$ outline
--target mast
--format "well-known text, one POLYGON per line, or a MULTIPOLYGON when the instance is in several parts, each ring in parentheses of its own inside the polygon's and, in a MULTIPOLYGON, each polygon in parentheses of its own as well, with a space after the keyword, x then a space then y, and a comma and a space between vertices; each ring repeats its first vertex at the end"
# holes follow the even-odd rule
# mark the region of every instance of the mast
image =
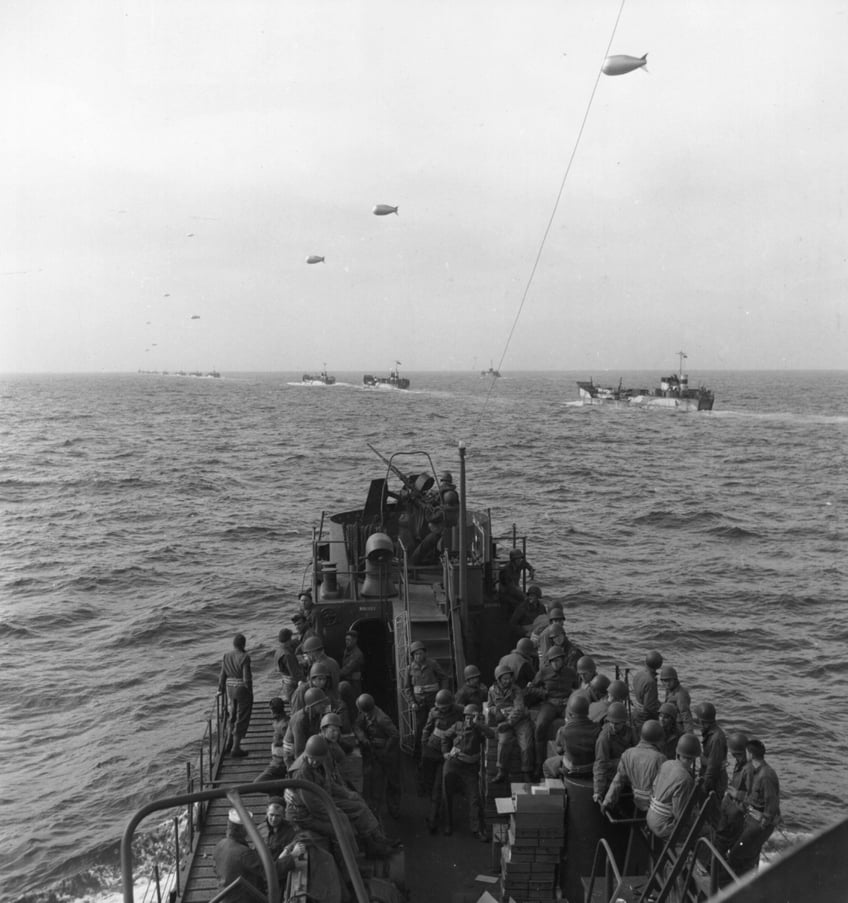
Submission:
POLYGON ((682 382, 683 374, 683 364, 684 360, 688 357, 686 353, 682 351, 679 351, 678 354, 680 362, 679 363, 679 368, 678 377, 682 382))

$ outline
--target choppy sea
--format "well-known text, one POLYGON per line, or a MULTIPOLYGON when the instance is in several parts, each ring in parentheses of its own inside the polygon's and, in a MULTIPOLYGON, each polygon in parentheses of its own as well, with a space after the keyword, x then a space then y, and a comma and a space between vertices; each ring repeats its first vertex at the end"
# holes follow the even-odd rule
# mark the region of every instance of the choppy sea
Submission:
POLYGON ((794 837, 827 825, 844 813, 848 799, 848 705, 848 372, 730 372, 694 373, 717 394, 712 414, 577 407, 576 378, 653 385, 659 373, 516 373, 492 382, 475 374, 411 373, 411 392, 363 389, 360 374, 340 374, 336 387, 293 386, 300 374, 224 374, 221 380, 135 374, 0 377, 0 801, 0 884, 4 900, 93 900, 117 887, 118 841, 133 810, 180 787, 214 694, 220 659, 236 629, 246 633, 256 670, 270 669, 277 630, 288 623, 308 568, 311 531, 323 512, 359 506, 381 462, 368 450, 428 449, 438 469, 458 469, 457 442, 468 446, 468 491, 470 506, 491 509, 497 532, 528 534, 528 553, 547 597, 571 603, 567 630, 609 670, 614 661, 636 663, 654 647, 676 666, 695 700, 712 699, 725 728, 741 727, 762 738, 782 784, 783 832, 794 837))

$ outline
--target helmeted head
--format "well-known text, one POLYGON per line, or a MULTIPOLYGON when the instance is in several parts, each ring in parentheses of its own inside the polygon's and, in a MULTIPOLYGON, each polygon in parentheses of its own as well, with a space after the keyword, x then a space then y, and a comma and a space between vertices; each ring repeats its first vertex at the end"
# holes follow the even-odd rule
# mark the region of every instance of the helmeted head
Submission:
POLYGON ((435 704, 436 708, 443 712, 447 711, 454 703, 454 697, 451 691, 444 689, 440 689, 435 696, 435 704))
POLYGON ((523 637, 517 641, 516 650, 522 655, 528 658, 534 657, 536 653, 535 647, 532 641, 527 637, 523 637))
POLYGON ((676 753, 678 758, 691 761, 701 756, 701 743, 695 735, 690 733, 684 733, 677 742, 676 753))
POLYGON ((476 665, 467 665, 464 669, 464 679, 466 683, 472 681, 481 679, 481 673, 479 669, 476 665))
POLYGON ((526 591, 528 598, 534 598, 538 602, 542 597, 542 592, 541 587, 537 584, 531 584, 526 591))
POLYGON ((561 664, 565 662, 566 656, 565 650, 560 645, 551 645, 548 649, 545 656, 548 662, 553 665, 557 663, 561 664))
POLYGON ((304 694, 304 707, 312 711, 320 710, 327 706, 329 701, 324 691, 316 687, 310 687, 304 694))
POLYGON ((329 683, 331 676, 331 671, 328 665, 322 661, 312 663, 309 673, 309 679, 312 686, 319 686, 323 688, 329 683))
POLYGON ((321 718, 320 726, 322 729, 328 726, 342 728, 342 721, 340 716, 334 712, 328 712, 321 718))
POLYGON ((714 704, 710 702, 701 702, 692 707, 692 714, 697 721, 702 724, 707 725, 714 723, 716 719, 716 712, 714 704))
POLYGON ((625 701, 629 696, 629 691, 626 683, 619 679, 611 681, 607 689, 608 698, 612 701, 625 701))
POLYGON ((663 742, 665 738, 665 733, 659 721, 655 720, 649 720, 644 722, 641 729, 641 739, 652 744, 659 744, 663 742))
POLYGON ((289 642, 292 638, 293 634, 290 628, 282 628, 278 633, 278 641, 282 644, 289 642))
POLYGON ((304 641, 302 649, 305 655, 314 655, 323 651, 324 647, 323 641, 316 636, 310 636, 304 641))
POLYGON ((515 562, 524 560, 524 554, 522 550, 518 548, 512 548, 509 553, 509 557, 510 561, 515 562))
POLYGON ((495 669, 494 674, 496 681, 503 687, 508 687, 513 682, 513 670, 506 664, 499 664, 495 669))
POLYGON ((562 608, 558 606, 553 606, 548 612, 548 619, 550 624, 559 623, 561 626, 564 622, 564 612, 562 608))
POLYGON ((594 692, 598 699, 602 698, 606 694, 611 683, 610 679, 607 675, 601 674, 596 674, 592 679, 590 683, 590 687, 594 692))
POLYGON ((578 660, 576 669, 581 679, 585 683, 589 683, 595 675, 597 670, 595 661, 590 656, 584 655, 578 660))
POLYGON ((440 484, 447 484, 454 485, 453 475, 450 471, 442 471, 439 475, 439 480, 440 484))
POLYGON ((612 702, 608 707, 606 715, 606 720, 614 725, 619 724, 625 724, 627 721, 627 711, 625 705, 621 702, 612 702))
POLYGON ((364 713, 368 713, 374 710, 375 706, 375 701, 372 695, 363 692, 356 700, 356 706, 358 710, 364 713))
POLYGON ((274 697, 269 700, 269 707, 271 711, 272 717, 277 718, 285 715, 286 711, 286 705, 283 699, 279 697, 274 697))
POLYGON ((669 702, 665 702, 660 706, 659 713, 659 720, 666 730, 676 726, 679 713, 676 704, 669 702))
POLYGON ((306 742, 304 752, 308 759, 313 760, 321 761, 326 758, 329 752, 329 748, 326 739, 318 733, 310 737, 306 742))
POLYGON ((355 703, 353 692, 353 688, 350 682, 345 680, 340 680, 337 690, 340 698, 348 704, 355 703))
POLYGON ((660 671, 660 681, 672 685, 676 684, 678 680, 678 675, 676 670, 673 666, 667 665, 663 665, 660 671))
POLYGON ((588 716, 590 703, 586 696, 581 693, 570 697, 567 706, 567 712, 572 716, 588 716))
POLYGON ((420 641, 414 641, 409 648, 410 655, 417 661, 423 661, 426 655, 426 647, 424 643, 420 641))
POLYGON ((657 651, 651 651, 646 654, 645 662, 646 666, 653 671, 655 671, 661 667, 663 663, 663 656, 657 651))
POLYGON ((467 721, 476 719, 481 713, 481 707, 475 704, 467 704, 463 710, 464 719, 467 721))
POLYGON ((244 651, 246 647, 246 639, 245 635, 241 633, 237 633, 233 638, 233 644, 234 648, 240 651, 244 651))
POLYGON ((749 739, 748 735, 741 731, 733 731, 726 736, 728 748, 733 756, 739 758, 744 758, 746 749, 749 739))

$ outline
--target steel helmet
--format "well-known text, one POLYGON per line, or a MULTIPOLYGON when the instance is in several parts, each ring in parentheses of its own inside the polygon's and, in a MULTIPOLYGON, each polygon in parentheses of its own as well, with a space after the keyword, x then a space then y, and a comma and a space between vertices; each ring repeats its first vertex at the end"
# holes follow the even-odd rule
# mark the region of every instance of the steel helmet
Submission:
POLYGON ((750 738, 744 732, 736 731, 727 735, 727 741, 728 747, 731 752, 738 753, 744 752, 750 738))
POLYGON ((560 646, 556 645, 552 645, 546 652, 546 657, 549 662, 559 658, 566 658, 566 651, 560 646))
POLYGON ((564 612, 562 608, 557 606, 553 606, 548 612, 548 617, 550 622, 556 619, 564 620, 564 612))
POLYGON ((660 672, 660 680, 671 679, 678 680, 678 675, 676 670, 673 666, 667 665, 663 665, 660 672))
POLYGON ((678 708, 673 702, 665 702, 660 706, 659 713, 661 715, 667 715, 675 719, 678 717, 678 708))
POLYGON ((520 560, 524 558, 524 554, 522 550, 518 548, 511 548, 509 554, 510 560, 520 560))
POLYGON ((324 647, 322 640, 315 636, 310 636, 305 641, 302 648, 304 653, 313 653, 322 650, 324 647))
POLYGON ((424 643, 420 641, 415 641, 410 645, 409 650, 410 654, 413 654, 418 651, 426 651, 426 647, 424 643))
POLYGON ((324 692, 324 691, 316 687, 310 687, 304 694, 303 698, 305 707, 311 707, 311 706, 328 702, 328 698, 324 692))
POLYGON ((480 677, 481 673, 478 667, 474 665, 467 665, 464 670, 464 676, 465 680, 467 680, 476 677, 480 677))
POLYGON ((509 665, 501 663, 495 668, 494 675, 496 679, 500 679, 500 677, 507 675, 513 676, 513 672, 509 665))
POLYGON ((309 673, 309 677, 312 678, 318 676, 331 677, 331 671, 328 665, 323 661, 321 662, 316 662, 311 665, 309 673))
POLYGON ((578 672, 584 671, 587 672, 595 672, 596 668, 596 663, 590 656, 584 655, 577 661, 577 668, 578 672))
POLYGON ((526 656, 533 656, 536 651, 534 644, 528 637, 523 637, 517 641, 516 650, 520 653, 526 656))
POLYGON ((676 752, 678 756, 683 756, 691 758, 695 758, 701 756, 701 743, 695 735, 690 733, 684 733, 677 742, 676 752))
POLYGON ((711 723, 715 721, 716 717, 716 713, 715 706, 710 702, 701 702, 694 706, 692 710, 692 713, 698 721, 706 723, 711 723))
POLYGON ((476 715, 481 713, 480 705, 472 704, 467 704, 463 710, 463 715, 476 715))
POLYGON ((612 723, 623 723, 627 721, 627 713, 625 705, 621 702, 611 702, 607 710, 606 720, 612 723))
POLYGON ((306 742, 304 751, 307 756, 318 758, 323 758, 328 754, 329 750, 326 740, 323 736, 317 734, 310 737, 306 742))
POLYGON ((648 667, 655 670, 660 668, 663 663, 663 656, 657 651, 650 651, 646 656, 645 663, 648 667))
POLYGON ((356 705, 359 710, 366 713, 372 711, 375 707, 374 697, 369 694, 365 693, 359 696, 356 701, 356 705))
MULTIPOLYGON (((609 696, 615 701, 623 701, 627 699, 629 695, 629 691, 626 683, 621 680, 614 680, 609 683, 607 690, 609 696)), ((592 683, 594 684, 594 679, 592 683)))
POLYGON ((328 726, 342 727, 342 721, 339 715, 333 711, 324 715, 321 720, 320 725, 321 728, 328 726))
POLYGON ((440 689, 435 696, 435 705, 448 706, 454 703, 454 695, 448 689, 440 689))
POLYGON ((572 715, 587 716, 589 712, 589 701, 584 695, 581 694, 572 696, 568 703, 567 709, 572 715))
POLYGON ((540 587, 536 584, 531 584, 527 589, 527 595, 534 595, 540 598, 542 597, 542 591, 540 587))
POLYGON ((648 720, 642 725, 641 732, 641 739, 652 744, 663 742, 665 738, 665 733, 660 723, 655 720, 648 720))
POLYGON ((594 690, 600 692, 606 692, 611 682, 609 677, 603 674, 596 674, 590 682, 590 687, 594 690))
POLYGON ((448 483, 453 484, 453 477, 451 471, 442 471, 439 476, 439 481, 443 483, 448 483))

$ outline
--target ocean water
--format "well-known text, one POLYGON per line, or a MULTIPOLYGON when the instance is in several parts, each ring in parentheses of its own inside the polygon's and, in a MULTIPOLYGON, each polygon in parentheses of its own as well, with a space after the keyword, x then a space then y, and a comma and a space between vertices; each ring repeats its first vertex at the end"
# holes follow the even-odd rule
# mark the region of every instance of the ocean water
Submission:
MULTIPOLYGON (((309 566, 309 539, 323 512, 359 506, 381 465, 365 443, 384 451, 428 450, 437 469, 458 470, 457 441, 468 446, 468 490, 470 506, 491 509, 497 534, 527 534, 528 553, 547 598, 569 603, 567 630, 609 670, 614 662, 639 663, 647 649, 659 648, 697 700, 712 699, 725 728, 743 727, 762 738, 782 783, 785 833, 807 833, 843 815, 848 797, 844 751, 848 732, 848 372, 698 373, 717 393, 712 414, 577 407, 575 379, 603 373, 508 373, 494 384, 473 374, 413 373, 410 393, 362 389, 359 374, 341 374, 334 388, 290 385, 300 374, 226 374, 219 380, 141 374, 0 377, 0 724, 0 885, 7 900, 90 899, 115 886, 119 836, 135 808, 180 788, 214 694, 220 659, 236 629, 246 632, 256 671, 269 670, 277 631, 288 622, 309 566)), ((615 373, 610 380, 651 385, 659 374, 615 373)))

